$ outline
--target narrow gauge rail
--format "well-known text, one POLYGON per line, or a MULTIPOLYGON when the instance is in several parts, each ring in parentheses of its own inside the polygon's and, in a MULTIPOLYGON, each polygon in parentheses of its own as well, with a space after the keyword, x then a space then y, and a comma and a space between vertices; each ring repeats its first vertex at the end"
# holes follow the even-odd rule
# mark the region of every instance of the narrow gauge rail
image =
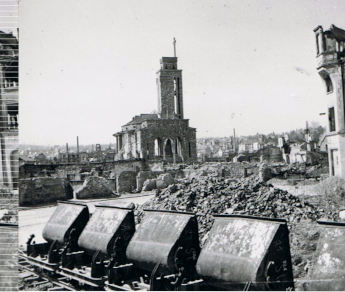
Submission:
MULTIPOLYGON (((20 263, 23 268, 22 277, 29 285, 44 285, 50 281, 53 290, 115 290, 119 291, 142 290, 158 291, 167 290, 242 290, 265 291, 270 290, 279 291, 294 290, 294 284, 291 259, 288 228, 285 220, 239 215, 214 215, 214 222, 204 246, 200 248, 196 215, 192 213, 161 210, 144 210, 144 217, 139 225, 135 225, 133 209, 129 208, 109 206, 97 206, 91 217, 87 205, 61 201, 43 230, 44 243, 37 244, 33 242, 34 234, 28 240, 26 254, 22 253, 20 263)), ((345 263, 345 257, 337 245, 345 242, 345 224, 320 223, 326 238, 321 236, 319 246, 329 241, 328 237, 332 235, 337 242, 329 251, 319 248, 317 257, 322 258, 322 252, 332 253, 332 261, 345 263)), ((332 290, 344 289, 344 268, 328 287, 332 290)), ((313 273, 309 282, 317 284, 321 273, 313 273)))

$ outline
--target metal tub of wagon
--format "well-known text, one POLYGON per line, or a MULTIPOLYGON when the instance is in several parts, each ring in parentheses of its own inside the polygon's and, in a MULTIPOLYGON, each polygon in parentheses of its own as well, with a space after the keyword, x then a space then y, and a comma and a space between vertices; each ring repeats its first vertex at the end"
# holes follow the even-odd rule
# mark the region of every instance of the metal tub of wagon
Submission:
POLYGON ((98 205, 89 221, 79 237, 78 244, 78 251, 67 253, 62 263, 60 274, 78 282, 83 285, 90 286, 94 288, 99 288, 103 287, 107 277, 112 276, 112 270, 115 265, 122 265, 127 263, 126 254, 125 254, 127 246, 135 231, 135 225, 133 209, 114 206, 102 206, 98 205))
POLYGON ((249 216, 233 215, 214 215, 214 223, 211 229, 207 240, 201 252, 197 262, 196 269, 203 282, 202 284, 212 290, 216 289, 233 290, 273 290, 277 291, 290 290, 294 290, 293 276, 289 242, 289 234, 286 222, 285 220, 249 216))
POLYGON ((58 269, 62 256, 68 252, 75 250, 77 247, 77 242, 80 235, 89 220, 89 211, 87 206, 79 203, 63 202, 59 202, 53 214, 44 228, 43 233, 43 237, 47 242, 37 244, 33 242, 35 236, 31 235, 27 243, 27 259, 34 265, 49 271, 54 271, 58 269))
POLYGON ((312 267, 309 271, 309 278, 305 285, 306 290, 313 291, 319 290, 338 291, 345 291, 345 223, 330 222, 324 221, 317 221, 320 231, 320 236, 312 267))
POLYGON ((196 276, 195 265, 200 252, 197 220, 194 213, 172 211, 160 210, 145 210, 144 216, 133 237, 129 244, 126 252, 128 260, 132 263, 135 268, 135 272, 131 274, 136 276, 132 284, 132 289, 162 290, 171 290, 178 289, 183 284, 188 287, 188 283, 192 283, 196 276))

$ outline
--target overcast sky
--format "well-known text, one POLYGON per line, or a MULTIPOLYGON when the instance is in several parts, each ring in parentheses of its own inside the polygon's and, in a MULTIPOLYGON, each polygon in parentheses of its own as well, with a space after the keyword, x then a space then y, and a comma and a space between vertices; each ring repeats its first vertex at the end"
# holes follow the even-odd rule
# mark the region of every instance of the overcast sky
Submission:
POLYGON ((173 37, 177 40, 178 66, 183 72, 184 116, 190 120, 190 126, 197 128, 197 137, 230 136, 234 127, 238 135, 278 132, 304 127, 306 121, 326 124, 326 117, 318 114, 325 111, 326 99, 325 89, 316 69, 316 54, 314 28, 321 24, 326 30, 332 24, 345 29, 345 1, 314 1, 310 0, 262 1, 245 0, 231 1, 186 1, 139 0, 135 1, 93 0, 74 1, 46 0, 20 0, 20 142, 38 144, 76 144, 77 134, 81 144, 116 142, 113 134, 136 115, 157 110, 156 73, 160 66, 159 59, 163 56, 173 56, 173 37))

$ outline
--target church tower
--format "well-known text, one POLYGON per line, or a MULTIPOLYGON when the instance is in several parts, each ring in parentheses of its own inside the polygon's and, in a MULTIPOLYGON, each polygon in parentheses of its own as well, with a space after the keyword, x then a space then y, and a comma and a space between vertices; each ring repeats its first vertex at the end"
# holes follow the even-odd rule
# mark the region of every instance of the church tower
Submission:
MULTIPOLYGON (((157 78, 156 78, 158 93, 158 111, 163 119, 184 119, 183 112, 182 73, 182 70, 178 70, 178 64, 176 54, 176 52, 174 57, 164 57, 160 60, 161 66, 160 70, 157 73, 157 78)), ((176 42, 174 39, 174 49, 176 42)))
POLYGON ((178 59, 176 56, 175 38, 174 41, 174 57, 162 57, 160 61, 161 67, 156 74, 156 80, 158 92, 158 113, 145 114, 137 115, 129 122, 123 126, 121 131, 114 134, 117 140, 117 154, 114 160, 124 160, 136 158, 140 158, 149 161, 163 161, 169 163, 192 163, 197 162, 196 128, 189 127, 189 119, 184 119, 183 108, 182 77, 182 70, 178 70, 178 59))

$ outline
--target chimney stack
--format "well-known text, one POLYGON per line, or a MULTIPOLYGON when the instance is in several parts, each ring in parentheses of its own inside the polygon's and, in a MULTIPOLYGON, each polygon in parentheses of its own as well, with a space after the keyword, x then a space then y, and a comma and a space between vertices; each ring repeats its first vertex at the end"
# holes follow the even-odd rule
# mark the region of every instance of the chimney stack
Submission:
POLYGON ((79 156, 79 139, 77 135, 77 156, 79 156))

